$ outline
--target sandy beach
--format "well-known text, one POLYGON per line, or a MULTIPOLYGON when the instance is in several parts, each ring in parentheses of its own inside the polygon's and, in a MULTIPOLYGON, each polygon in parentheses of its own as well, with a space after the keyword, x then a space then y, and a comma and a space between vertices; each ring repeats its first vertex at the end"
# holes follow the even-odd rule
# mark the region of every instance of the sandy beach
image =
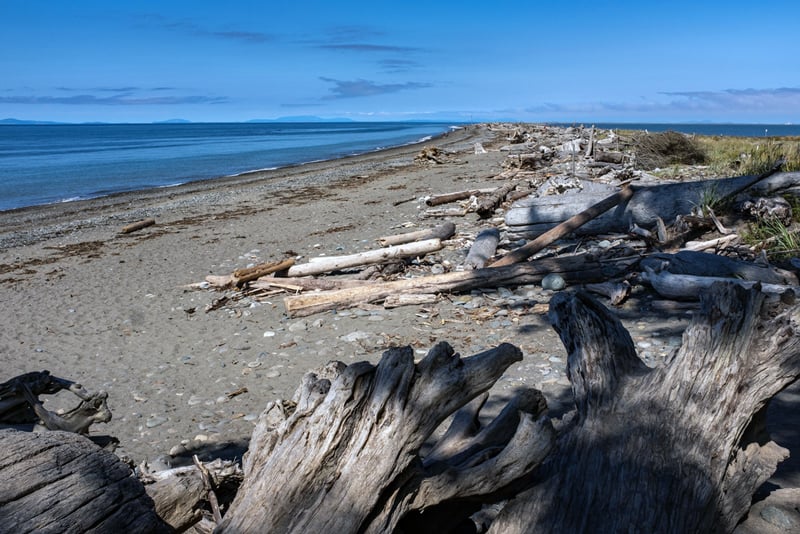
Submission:
MULTIPOLYGON (((501 401, 522 385, 542 388, 555 415, 569 407, 568 381, 564 375, 566 352, 545 317, 550 292, 534 286, 470 292, 429 304, 386 309, 374 306, 289 318, 282 297, 247 298, 210 312, 205 311, 221 293, 189 287, 210 275, 227 275, 239 268, 293 256, 303 263, 313 256, 350 254, 378 247, 378 237, 435 226, 439 221, 419 217, 427 195, 497 186, 506 152, 498 149, 507 142, 502 134, 479 125, 457 130, 433 141, 344 159, 86 201, 37 207, 0 213, 0 319, 0 351, 5 362, 4 380, 25 372, 42 370, 83 384, 89 391, 106 390, 113 420, 93 428, 93 434, 107 434, 121 440, 117 452, 138 464, 145 460, 157 466, 184 462, 188 454, 238 456, 244 451, 257 416, 271 399, 290 398, 306 372, 331 360, 375 362, 389 345, 411 345, 420 356, 438 341, 447 341, 465 356, 507 341, 522 348, 525 360, 511 367, 491 392, 501 401), (448 155, 443 165, 420 165, 413 160, 423 146, 437 146, 448 155), (124 225, 152 216, 157 224, 130 234, 119 233, 124 225), (474 143, 481 143, 487 153, 475 154, 474 143)), ((680 345, 689 314, 643 314, 635 297, 618 311, 641 354, 655 364, 680 345)), ((455 219, 456 234, 443 251, 426 257, 425 262, 446 267, 459 263, 482 224, 474 213, 455 219)), ((49 409, 73 407, 77 398, 64 392, 45 401, 49 409)), ((793 468, 776 484, 785 485, 797 472, 793 468)), ((796 395, 783 396, 787 408, 796 403, 796 395)), ((789 428, 784 447, 795 436, 789 428)))
MULTIPOLYGON (((210 450, 230 442, 242 447, 252 430, 253 420, 271 398, 290 398, 305 372, 330 360, 376 360, 390 344, 411 344, 423 351, 444 338, 465 354, 484 346, 486 339, 469 339, 478 326, 430 319, 418 307, 322 314, 298 320, 287 319, 280 295, 270 303, 238 303, 234 310, 203 311, 220 294, 186 288, 210 274, 225 275, 239 268, 292 255, 302 257, 353 253, 378 247, 377 237, 432 226, 436 221, 420 221, 418 199, 427 195, 455 190, 495 186, 504 152, 474 155, 473 143, 497 144, 486 127, 472 127, 449 134, 430 143, 453 154, 451 164, 421 167, 412 160, 423 146, 408 146, 350 158, 161 189, 0 213, 0 290, 2 297, 0 345, 9 378, 25 372, 46 369, 55 375, 82 383, 89 391, 106 390, 114 417, 109 424, 95 426, 92 431, 117 437, 121 441, 118 451, 138 463, 181 448, 210 450), (155 218, 157 225, 131 234, 120 234, 122 226, 147 217, 155 218), (228 394, 245 387, 248 391, 229 399, 228 394)), ((76 397, 64 392, 45 401, 49 409, 73 407, 76 397)), ((494 340, 509 340, 514 336, 498 332, 494 340)))

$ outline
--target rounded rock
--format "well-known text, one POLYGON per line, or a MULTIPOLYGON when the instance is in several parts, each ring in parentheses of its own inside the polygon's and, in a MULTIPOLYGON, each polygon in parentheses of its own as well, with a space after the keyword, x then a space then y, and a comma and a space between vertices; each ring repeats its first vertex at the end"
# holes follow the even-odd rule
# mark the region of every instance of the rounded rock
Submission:
POLYGON ((564 279, 559 275, 555 273, 550 273, 543 278, 541 284, 543 289, 546 289, 556 291, 566 288, 566 283, 564 279))

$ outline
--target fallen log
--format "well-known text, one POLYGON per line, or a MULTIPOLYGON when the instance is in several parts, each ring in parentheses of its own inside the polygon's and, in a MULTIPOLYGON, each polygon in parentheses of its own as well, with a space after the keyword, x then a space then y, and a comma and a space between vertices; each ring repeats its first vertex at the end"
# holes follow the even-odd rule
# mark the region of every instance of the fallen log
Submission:
POLYGON ((470 269, 476 269, 483 268, 491 257, 495 254, 500 237, 499 229, 494 228, 481 231, 476 237, 464 261, 465 268, 470 269))
POLYGON ((0 531, 19 533, 49 532, 140 533, 173 532, 155 513, 153 502, 130 468, 115 455, 98 447, 87 438, 74 433, 59 431, 39 433, 6 429, 0 431, 0 503, 0 531))
POLYGON ((293 266, 295 261, 292 257, 284 260, 259 264, 253 267, 241 269, 234 271, 232 277, 234 285, 240 288, 247 283, 270 274, 286 270, 293 266))
POLYGON ((652 254, 642 260, 640 266, 644 269, 649 268, 655 271, 665 270, 673 274, 692 275, 702 277, 722 277, 735 278, 752 281, 758 281, 770 284, 793 285, 798 285, 798 277, 790 271, 767 265, 761 265, 714 254, 687 250, 683 250, 675 254, 663 253, 652 254))
POLYGON ((514 498, 500 513, 488 532, 508 534, 543 532, 637 532, 660 533, 691 532, 731 532, 750 507, 753 493, 766 481, 789 452, 770 441, 756 441, 751 425, 767 401, 800 375, 800 305, 769 304, 763 293, 726 284, 716 284, 702 298, 701 307, 683 336, 683 347, 662 367, 649 369, 636 355, 632 339, 615 316, 587 295, 560 293, 552 297, 549 316, 568 351, 567 374, 571 383, 576 412, 566 419, 555 448, 537 472, 533 487, 514 498))
POLYGON ((607 282, 592 284, 586 284, 585 289, 591 292, 603 295, 609 298, 609 302, 615 307, 625 301, 630 294, 631 290, 631 285, 628 281, 616 282, 607 281, 607 282))
POLYGON ((765 283, 749 280, 709 276, 700 276, 680 274, 674 274, 665 270, 657 272, 648 267, 640 274, 641 280, 651 285, 658 294, 665 298, 680 300, 699 300, 702 291, 711 287, 714 283, 721 282, 734 284, 749 289, 757 286, 762 292, 789 299, 800 297, 800 287, 785 285, 765 283))
POLYGON ((134 232, 156 224, 156 220, 152 218, 148 218, 143 220, 123 226, 120 231, 121 233, 125 234, 134 232))
MULTIPOLYGON (((691 213, 694 208, 702 204, 704 195, 719 200, 752 184, 755 178, 751 175, 731 178, 644 186, 639 184, 633 188, 635 193, 621 209, 600 216, 584 229, 588 233, 625 232, 632 223, 645 228, 650 228, 657 224, 657 218, 670 222, 679 215, 691 213)), ((575 193, 525 199, 515 202, 505 215, 505 222, 509 227, 509 231, 517 235, 537 236, 547 229, 572 217, 599 201, 605 193, 591 190, 589 192, 575 193)))
MULTIPOLYGON (((522 358, 521 350, 509 344, 463 359, 446 343, 439 343, 416 365, 411 347, 393 348, 384 353, 376 367, 364 361, 346 366, 340 362, 328 365, 324 372, 307 374, 294 397, 294 409, 283 403, 272 403, 259 419, 244 460, 244 482, 217 532, 338 532, 391 533, 406 514, 463 498, 479 499, 494 493, 531 471, 546 455, 555 437, 548 418, 542 414, 546 407, 541 393, 530 389, 520 395, 488 427, 464 430, 464 415, 456 415, 453 432, 445 434, 450 446, 433 447, 438 452, 425 459, 419 454, 423 444, 448 416, 490 388, 508 366, 522 358)), ((467 407, 466 417, 476 424, 475 404, 467 407)))
POLYGON ((473 196, 478 196, 484 194, 489 194, 495 192, 498 188, 485 188, 483 189, 467 190, 431 196, 425 200, 426 205, 432 207, 461 200, 468 199, 473 196))
POLYGON ((523 261, 553 242, 570 233, 581 226, 621 203, 625 202, 631 198, 635 192, 627 185, 620 191, 604 199, 553 228, 538 237, 534 240, 518 248, 491 264, 490 267, 501 267, 523 261))
POLYGON ((349 268, 384 262, 397 258, 421 256, 442 249, 443 245, 440 239, 436 238, 402 245, 387 247, 346 256, 326 257, 315 258, 313 262, 291 266, 288 270, 286 276, 293 277, 309 276, 349 268))
POLYGON ((382 246, 398 245, 418 241, 437 238, 443 241, 451 238, 455 233, 455 224, 449 221, 447 221, 433 228, 415 231, 402 234, 380 237, 378 240, 382 246))
POLYGON ((406 293, 420 294, 468 291, 474 288, 525 285, 539 282, 549 273, 559 273, 568 283, 584 283, 605 280, 619 276, 638 261, 638 257, 599 261, 586 255, 578 255, 544 259, 500 268, 486 268, 469 271, 453 272, 387 282, 377 282, 365 286, 284 297, 284 303, 288 314, 292 316, 305 316, 332 309, 352 307, 361 304, 378 302, 391 295, 406 293))
POLYGON ((505 200, 506 196, 514 190, 518 186, 517 182, 510 182, 498 188, 492 193, 484 197, 480 200, 476 209, 477 214, 482 218, 486 218, 492 216, 499 205, 505 200))

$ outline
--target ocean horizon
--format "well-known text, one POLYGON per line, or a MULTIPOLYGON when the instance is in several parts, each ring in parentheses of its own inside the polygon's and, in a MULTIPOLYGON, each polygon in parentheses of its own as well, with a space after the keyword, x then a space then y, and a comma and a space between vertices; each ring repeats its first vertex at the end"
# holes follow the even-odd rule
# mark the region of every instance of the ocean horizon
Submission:
MULTIPOLYGON (((450 122, 268 122, 222 123, 166 122, 147 124, 0 124, 0 211, 101 197, 117 193, 163 187, 350 156, 427 140, 466 124, 450 122)), ((672 130, 691 134, 759 137, 768 136, 800 136, 800 125, 781 125, 637 123, 587 123, 583 126, 594 125, 599 128, 659 131, 672 130)), ((577 125, 578 123, 546 123, 561 126, 577 125)))

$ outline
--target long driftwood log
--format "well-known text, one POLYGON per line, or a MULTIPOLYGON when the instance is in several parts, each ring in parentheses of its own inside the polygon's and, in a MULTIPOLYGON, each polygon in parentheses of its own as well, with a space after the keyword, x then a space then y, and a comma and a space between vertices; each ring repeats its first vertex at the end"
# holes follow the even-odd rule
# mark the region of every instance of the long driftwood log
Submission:
MULTIPOLYGON (((685 215, 703 204, 703 198, 720 199, 732 195, 753 184, 757 177, 743 176, 730 178, 655 185, 634 185, 634 196, 612 212, 605 213, 584 225, 581 231, 586 233, 625 232, 632 223, 645 228, 652 228, 660 217, 663 221, 672 221, 679 215, 685 215)), ((607 192, 593 190, 588 193, 571 193, 542 197, 532 197, 515 202, 505 215, 505 221, 512 235, 530 238, 536 237, 599 201, 607 192)))
POLYGON ((152 501, 130 468, 115 455, 96 446, 88 439, 75 433, 59 431, 36 433, 7 429, 0 431, 0 503, 0 531, 16 533, 63 532, 121 533, 156 533, 173 531, 155 513, 152 501))
POLYGON ((382 246, 390 246, 436 238, 444 241, 451 238, 455 233, 456 228, 454 223, 448 221, 432 228, 381 237, 378 240, 382 246))
POLYGON ((490 388, 508 366, 522 358, 521 350, 509 344, 463 359, 446 343, 439 343, 416 365, 411 347, 389 349, 376 366, 365 362, 352 364, 332 363, 321 374, 307 374, 292 404, 272 403, 259 419, 244 460, 244 481, 218 532, 294 532, 391 533, 404 515, 451 500, 491 494, 531 471, 546 455, 555 437, 548 418, 540 415, 545 409, 544 399, 538 391, 527 390, 482 431, 476 429, 477 413, 482 401, 468 405, 426 459, 419 456, 421 447, 448 416, 490 388))
POLYGON ((550 318, 569 352, 567 370, 577 410, 563 428, 555 448, 536 475, 537 485, 517 496, 499 515, 489 532, 508 534, 527 532, 643 532, 654 533, 697 532, 730 532, 750 507, 752 495, 787 455, 786 450, 756 434, 753 423, 769 399, 800 376, 800 306, 768 301, 763 293, 728 284, 715 284, 703 297, 700 310, 683 336, 683 346, 660 368, 650 369, 637 357, 633 342, 617 318, 588 295, 560 293, 551 299, 550 318))
POLYGON ((453 272, 387 282, 378 282, 361 287, 346 288, 285 297, 284 302, 287 312, 294 316, 304 316, 333 309, 351 307, 361 304, 378 302, 391 295, 410 293, 416 294, 466 291, 481 287, 514 286, 540 282, 547 274, 558 273, 569 283, 585 283, 605 280, 619 276, 629 267, 638 262, 638 258, 624 258, 605 261, 597 260, 586 254, 544 259, 501 267, 486 268, 469 271, 453 272))

